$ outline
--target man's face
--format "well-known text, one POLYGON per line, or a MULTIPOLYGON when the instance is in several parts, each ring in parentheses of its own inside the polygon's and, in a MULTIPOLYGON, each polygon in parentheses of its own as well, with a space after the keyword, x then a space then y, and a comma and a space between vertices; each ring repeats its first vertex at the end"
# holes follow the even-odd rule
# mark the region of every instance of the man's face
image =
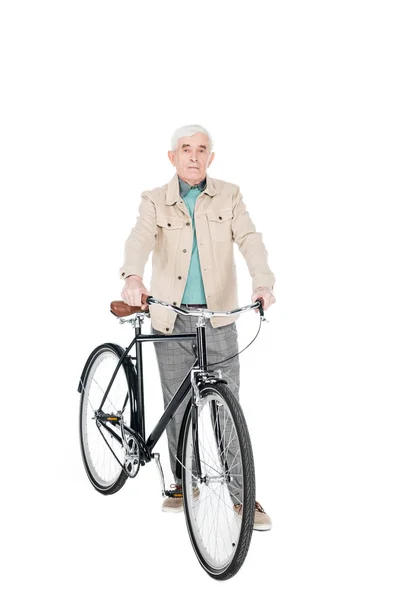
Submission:
POLYGON ((177 173, 180 178, 191 185, 195 185, 199 183, 205 178, 207 169, 214 158, 214 152, 210 153, 210 143, 208 137, 202 133, 197 133, 188 137, 183 137, 179 139, 178 146, 175 151, 168 151, 168 156, 171 162, 176 168, 177 173))

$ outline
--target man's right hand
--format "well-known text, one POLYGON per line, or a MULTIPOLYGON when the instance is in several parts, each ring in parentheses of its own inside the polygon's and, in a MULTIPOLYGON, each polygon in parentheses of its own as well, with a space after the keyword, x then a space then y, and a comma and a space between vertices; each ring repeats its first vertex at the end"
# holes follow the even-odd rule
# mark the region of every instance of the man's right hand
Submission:
POLYGON ((141 277, 137 275, 131 275, 126 278, 124 287, 121 293, 121 297, 125 303, 131 306, 140 306, 143 311, 148 307, 148 305, 142 303, 142 295, 149 296, 150 292, 146 288, 144 285, 141 277))

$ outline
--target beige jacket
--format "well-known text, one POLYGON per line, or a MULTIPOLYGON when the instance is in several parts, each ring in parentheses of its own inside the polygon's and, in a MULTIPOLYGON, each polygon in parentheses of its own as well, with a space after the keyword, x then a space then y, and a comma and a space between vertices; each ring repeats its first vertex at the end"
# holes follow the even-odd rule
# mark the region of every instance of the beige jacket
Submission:
MULTIPOLYGON (((212 310, 230 310, 238 307, 237 280, 233 248, 235 242, 246 261, 252 280, 253 291, 257 286, 266 286, 273 290, 275 278, 268 265, 266 248, 247 211, 239 187, 233 184, 207 176, 207 185, 197 198, 194 215, 199 256, 208 308, 212 310)), ((176 173, 167 185, 143 192, 137 220, 125 244, 125 259, 120 271, 121 280, 134 273, 143 277, 145 265, 152 250, 152 274, 149 291, 154 297, 179 306, 184 293, 191 257, 193 233, 192 222, 186 206, 179 193, 178 175, 176 173)), ((172 333, 176 316, 175 312, 163 306, 151 305, 149 309, 152 324, 155 329, 167 334, 172 333)), ((225 317, 211 317, 211 325, 217 327, 234 322, 239 315, 225 317)))

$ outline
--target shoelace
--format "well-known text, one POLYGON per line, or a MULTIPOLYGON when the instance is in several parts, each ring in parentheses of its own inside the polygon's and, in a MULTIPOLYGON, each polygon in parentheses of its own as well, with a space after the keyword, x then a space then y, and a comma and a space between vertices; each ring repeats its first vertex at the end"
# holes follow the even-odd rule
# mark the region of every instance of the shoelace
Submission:
POLYGON ((175 484, 170 484, 171 491, 172 490, 178 495, 176 496, 175 497, 180 499, 182 496, 182 486, 181 484, 177 484, 173 483, 175 484))
MULTIPOLYGON (((266 513, 266 512, 263 508, 260 503, 256 501, 255 504, 255 510, 256 510, 262 513, 266 513)), ((234 506, 239 509, 238 512, 239 513, 241 512, 243 504, 235 504, 234 506)))
POLYGON ((265 513, 266 512, 263 508, 260 503, 256 501, 255 506, 255 510, 257 510, 262 513, 265 513))

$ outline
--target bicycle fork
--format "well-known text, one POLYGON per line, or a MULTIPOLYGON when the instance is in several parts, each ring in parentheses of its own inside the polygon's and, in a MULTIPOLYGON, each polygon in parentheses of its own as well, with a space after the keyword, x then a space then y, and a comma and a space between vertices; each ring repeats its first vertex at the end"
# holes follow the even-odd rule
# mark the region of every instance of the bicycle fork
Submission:
POLYGON ((198 428, 198 405, 194 401, 191 408, 192 424, 192 441, 193 447, 194 461, 195 471, 199 482, 203 484, 204 477, 202 476, 200 456, 199 451, 198 428))

